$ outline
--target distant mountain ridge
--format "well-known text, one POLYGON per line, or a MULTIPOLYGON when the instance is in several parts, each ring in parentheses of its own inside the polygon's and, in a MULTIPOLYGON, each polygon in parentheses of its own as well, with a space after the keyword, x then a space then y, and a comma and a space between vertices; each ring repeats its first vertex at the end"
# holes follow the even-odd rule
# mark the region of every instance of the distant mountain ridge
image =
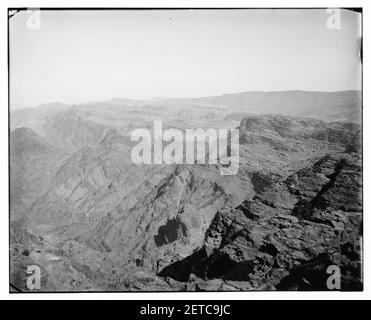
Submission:
POLYGON ((356 122, 360 122, 361 100, 361 91, 315 92, 317 91, 304 91, 296 90, 294 91, 261 92, 259 91, 245 92, 234 94, 226 94, 219 96, 202 97, 195 99, 191 99, 171 100, 174 101, 188 101, 217 106, 229 107, 237 111, 242 112, 268 113, 292 115, 297 116, 311 117, 334 121, 335 120, 344 120, 356 122))
POLYGON ((118 129, 124 128, 127 134, 134 128, 142 127, 143 123, 150 123, 156 120, 168 121, 168 127, 178 127, 179 124, 185 128, 222 128, 229 128, 234 127, 245 117, 252 114, 268 114, 312 118, 318 119, 330 122, 339 121, 352 122, 360 124, 362 115, 362 95, 360 91, 319 92, 301 91, 264 92, 253 91, 240 93, 206 97, 177 99, 170 98, 143 100, 138 100, 119 98, 114 98, 110 100, 69 105, 58 103, 45 104, 35 108, 11 110, 10 115, 10 126, 11 130, 21 127, 28 127, 45 138, 45 131, 51 122, 60 121, 56 119, 72 111, 78 112, 83 119, 118 129))

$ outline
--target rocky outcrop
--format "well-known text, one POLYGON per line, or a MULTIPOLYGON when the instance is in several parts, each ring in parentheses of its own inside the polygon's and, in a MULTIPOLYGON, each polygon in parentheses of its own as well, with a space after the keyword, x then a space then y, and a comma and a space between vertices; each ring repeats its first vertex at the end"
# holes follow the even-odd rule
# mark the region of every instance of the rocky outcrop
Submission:
POLYGON ((129 264, 146 267, 155 272, 159 269, 188 255, 202 243, 204 233, 218 210, 235 202, 237 198, 230 193, 228 185, 220 185, 213 181, 213 170, 212 175, 208 176, 207 171, 185 166, 175 166, 157 171, 157 176, 148 177, 147 183, 150 191, 146 194, 131 208, 126 211, 118 207, 107 216, 102 218, 94 228, 78 238, 94 248, 108 252, 115 252, 118 257, 122 257, 129 264))
POLYGON ((169 266, 160 271, 160 276, 168 276, 180 281, 187 281, 195 275, 203 283, 214 279, 218 279, 243 290, 279 289, 326 290, 327 267, 332 264, 338 265, 342 273, 343 290, 359 290, 362 286, 360 249, 362 233, 361 165, 358 157, 344 154, 340 157, 327 156, 316 162, 313 166, 300 170, 283 181, 267 187, 259 194, 231 210, 222 210, 216 215, 206 233, 204 244, 196 253, 180 262, 169 266))

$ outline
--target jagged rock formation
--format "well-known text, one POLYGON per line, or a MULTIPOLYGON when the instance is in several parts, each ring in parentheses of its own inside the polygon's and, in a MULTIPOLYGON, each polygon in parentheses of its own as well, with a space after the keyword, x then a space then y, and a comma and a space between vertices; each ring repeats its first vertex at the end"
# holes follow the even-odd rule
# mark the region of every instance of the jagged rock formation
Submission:
MULTIPOLYGON (((227 183, 219 184, 212 180, 215 172, 211 171, 211 175, 198 168, 175 166, 161 179, 156 182, 155 177, 148 179, 145 183, 151 183, 151 191, 126 212, 119 207, 101 220, 93 230, 83 235, 81 239, 85 239, 89 245, 102 250, 115 252, 118 256, 126 257, 130 263, 147 267, 155 272, 162 266, 169 264, 175 260, 188 255, 202 243, 204 233, 217 211, 221 208, 235 203, 237 198, 231 191, 232 186, 227 183)), ((234 180, 238 183, 237 179, 230 178, 230 184, 234 180)))
POLYGON ((204 244, 197 252, 182 261, 161 270, 160 276, 168 276, 180 281, 187 281, 195 275, 200 278, 199 282, 203 285, 211 279, 220 279, 216 284, 225 283, 237 289, 263 290, 268 289, 281 289, 326 290, 327 267, 333 264, 341 266, 343 290, 360 290, 362 286, 361 261, 362 217, 361 180, 361 163, 356 154, 344 156, 327 156, 316 162, 313 166, 300 170, 283 181, 267 187, 252 199, 244 202, 232 210, 223 210, 218 212, 206 233, 204 244))
MULTIPOLYGON (((119 107, 120 101, 116 100, 108 108, 81 106, 69 108, 46 120, 42 127, 43 137, 27 129, 15 129, 11 135, 11 198, 19 204, 11 206, 11 215, 20 217, 11 224, 11 280, 24 291, 25 267, 31 263, 39 265, 43 271, 42 290, 196 290, 325 289, 322 283, 313 283, 321 278, 328 262, 338 262, 344 270, 344 289, 359 289, 361 285, 359 249, 362 221, 360 145, 360 128, 357 124, 298 118, 280 115, 248 115, 240 123, 240 170, 236 176, 221 176, 217 165, 133 165, 129 159, 133 144, 127 134, 135 123, 148 126, 149 118, 133 117, 139 113, 129 108, 123 112, 119 107), (128 114, 128 119, 121 121, 128 114)), ((167 126, 176 123, 180 128, 197 127, 198 122, 179 121, 168 116, 167 126)), ((204 109, 204 115, 209 120, 226 114, 215 108, 215 115, 204 109)), ((162 108, 163 100, 157 108, 152 107, 150 117, 162 108)))

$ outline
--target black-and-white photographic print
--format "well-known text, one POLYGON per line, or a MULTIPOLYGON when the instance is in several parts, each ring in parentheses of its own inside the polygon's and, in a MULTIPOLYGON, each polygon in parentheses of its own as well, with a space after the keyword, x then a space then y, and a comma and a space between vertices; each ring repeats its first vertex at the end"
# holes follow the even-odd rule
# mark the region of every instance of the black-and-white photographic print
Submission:
POLYGON ((312 291, 363 291, 362 49, 362 8, 356 8, 136 8, 8 8, 9 146, 9 291, 13 293, 59 292, 312 291))

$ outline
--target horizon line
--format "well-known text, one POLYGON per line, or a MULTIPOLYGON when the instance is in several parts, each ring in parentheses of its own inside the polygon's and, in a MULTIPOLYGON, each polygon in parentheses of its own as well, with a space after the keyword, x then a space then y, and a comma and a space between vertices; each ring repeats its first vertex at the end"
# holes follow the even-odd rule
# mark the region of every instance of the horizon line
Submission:
POLYGON ((329 91, 311 90, 293 89, 288 90, 277 90, 267 91, 259 90, 243 91, 239 92, 209 95, 192 97, 160 97, 142 98, 144 99, 137 98, 133 98, 121 97, 117 96, 103 100, 96 100, 73 103, 67 103, 60 101, 50 101, 39 104, 35 106, 23 107, 13 107, 11 103, 9 98, 8 101, 8 109, 11 110, 34 109, 51 104, 62 104, 67 107, 78 106, 86 104, 100 103, 105 102, 109 102, 116 99, 129 100, 135 102, 157 102, 153 100, 163 100, 162 102, 174 100, 193 100, 206 98, 219 97, 230 95, 236 95, 250 93, 275 93, 296 92, 319 93, 329 93, 352 92, 363 92, 363 89, 353 89, 341 90, 329 91))

